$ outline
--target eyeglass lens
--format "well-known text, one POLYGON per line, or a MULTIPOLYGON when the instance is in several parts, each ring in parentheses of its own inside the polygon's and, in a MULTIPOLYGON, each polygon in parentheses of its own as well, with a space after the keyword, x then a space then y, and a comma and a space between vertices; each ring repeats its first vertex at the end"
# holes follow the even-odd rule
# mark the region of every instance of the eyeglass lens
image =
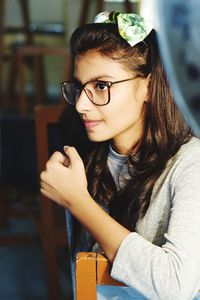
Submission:
POLYGON ((109 101, 109 86, 107 82, 95 81, 97 82, 88 82, 84 88, 80 87, 81 86, 76 83, 72 82, 65 82, 62 86, 63 93, 65 98, 69 104, 74 105, 75 105, 79 98, 82 92, 83 89, 84 91, 91 102, 98 105, 104 105, 108 103, 109 101))

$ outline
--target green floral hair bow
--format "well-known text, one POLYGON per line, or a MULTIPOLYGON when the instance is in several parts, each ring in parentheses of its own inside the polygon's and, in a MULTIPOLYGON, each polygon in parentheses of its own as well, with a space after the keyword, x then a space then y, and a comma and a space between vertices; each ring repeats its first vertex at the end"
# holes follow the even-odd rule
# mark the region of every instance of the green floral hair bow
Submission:
POLYGON ((146 38, 153 28, 151 24, 147 22, 140 16, 136 14, 132 13, 121 13, 117 11, 113 11, 111 12, 107 11, 99 13, 96 17, 95 16, 94 23, 113 23, 118 25, 119 34, 120 34, 122 38, 128 42, 132 47, 146 38))

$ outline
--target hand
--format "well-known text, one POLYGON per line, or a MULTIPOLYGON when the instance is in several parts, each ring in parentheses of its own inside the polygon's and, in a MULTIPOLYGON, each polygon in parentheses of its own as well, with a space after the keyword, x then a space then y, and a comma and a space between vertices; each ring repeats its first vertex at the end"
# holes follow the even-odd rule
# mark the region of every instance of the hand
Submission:
POLYGON ((88 194, 87 187, 87 181, 84 166, 82 161, 75 148, 73 147, 66 147, 65 145, 64 149, 66 156, 59 152, 56 152, 51 156, 46 165, 46 169, 42 172, 40 176, 41 180, 41 193, 48 198, 67 208, 70 208, 70 205, 75 201, 80 201, 83 194, 88 194))
POLYGON ((74 147, 65 147, 64 149, 66 156, 59 152, 54 153, 46 164, 46 169, 41 174, 41 191, 43 195, 51 199, 57 203, 70 210, 73 215, 91 234, 104 251, 109 260, 112 262, 122 241, 130 232, 111 217, 95 202, 89 194, 87 188, 87 182, 83 162, 74 147))

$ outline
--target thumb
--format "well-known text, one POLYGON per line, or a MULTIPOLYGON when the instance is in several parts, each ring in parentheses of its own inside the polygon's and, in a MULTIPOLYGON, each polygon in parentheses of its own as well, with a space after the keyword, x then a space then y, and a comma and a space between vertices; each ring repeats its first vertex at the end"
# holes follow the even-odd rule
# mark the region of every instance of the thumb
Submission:
POLYGON ((69 164, 72 165, 76 164, 77 163, 81 163, 82 165, 82 160, 77 151, 74 147, 66 146, 64 146, 64 151, 67 156, 69 160, 69 164))

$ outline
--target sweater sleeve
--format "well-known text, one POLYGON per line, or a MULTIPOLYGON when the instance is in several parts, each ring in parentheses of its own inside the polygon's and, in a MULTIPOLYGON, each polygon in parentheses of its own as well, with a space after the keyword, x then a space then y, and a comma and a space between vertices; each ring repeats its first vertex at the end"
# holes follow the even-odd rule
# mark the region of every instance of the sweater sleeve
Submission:
POLYGON ((187 159, 180 162, 173 174, 171 182, 171 208, 168 229, 164 236, 166 241, 161 247, 157 246, 146 240, 142 236, 137 233, 130 233, 122 242, 114 260, 111 272, 111 276, 116 279, 137 290, 148 299, 159 300, 188 300, 192 299, 200 288, 200 157, 199 153, 189 155, 187 159))

